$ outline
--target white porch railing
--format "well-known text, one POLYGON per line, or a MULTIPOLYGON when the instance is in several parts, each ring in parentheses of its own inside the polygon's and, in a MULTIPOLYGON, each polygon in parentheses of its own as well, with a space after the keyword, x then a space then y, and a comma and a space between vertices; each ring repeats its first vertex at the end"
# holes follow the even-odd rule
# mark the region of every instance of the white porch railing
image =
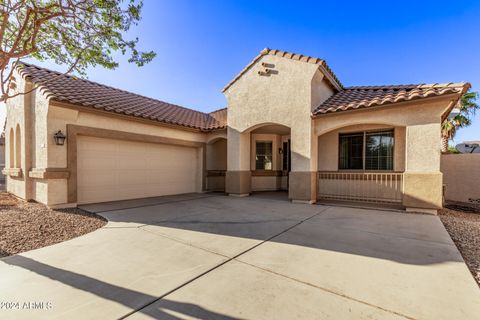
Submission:
POLYGON ((319 172, 319 199, 343 200, 352 201, 372 202, 377 203, 401 203, 403 192, 403 173, 395 172, 396 173, 384 172, 319 172))

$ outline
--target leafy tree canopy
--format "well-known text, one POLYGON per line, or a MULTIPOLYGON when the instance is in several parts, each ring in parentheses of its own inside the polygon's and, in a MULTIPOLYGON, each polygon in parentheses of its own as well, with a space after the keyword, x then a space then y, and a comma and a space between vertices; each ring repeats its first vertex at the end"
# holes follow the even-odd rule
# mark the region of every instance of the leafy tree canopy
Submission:
POLYGON ((4 101, 12 96, 11 91, 16 87, 11 74, 20 59, 33 57, 41 61, 49 59, 58 64, 69 66, 67 73, 73 72, 83 76, 87 67, 99 65, 109 69, 113 69, 119 65, 113 58, 113 53, 118 51, 125 55, 129 55, 129 62, 142 66, 152 60, 155 56, 154 51, 142 52, 137 49, 138 38, 125 40, 124 35, 132 26, 137 24, 141 18, 142 0, 0 0, 0 68, 1 94, 0 101, 4 101))

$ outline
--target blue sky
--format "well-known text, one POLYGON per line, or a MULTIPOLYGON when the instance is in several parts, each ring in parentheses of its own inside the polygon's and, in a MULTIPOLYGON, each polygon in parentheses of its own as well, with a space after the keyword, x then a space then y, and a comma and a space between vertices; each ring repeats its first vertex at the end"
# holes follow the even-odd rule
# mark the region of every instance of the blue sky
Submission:
MULTIPOLYGON (((98 68, 89 69, 88 76, 91 80, 199 110, 209 111, 223 107, 227 103, 220 89, 265 47, 320 57, 326 60, 344 85, 371 85, 470 81, 476 91, 480 91, 480 1, 327 1, 227 1, 191 0, 159 1, 145 0, 143 18, 139 25, 131 30, 130 35, 140 37, 141 48, 157 51, 157 57, 153 62, 141 68, 129 64, 119 55, 120 67, 114 71, 98 68)), ((473 126, 459 130, 455 141, 480 139, 480 114, 476 115, 473 126)), ((47 63, 43 66, 62 70, 62 68, 47 63)))

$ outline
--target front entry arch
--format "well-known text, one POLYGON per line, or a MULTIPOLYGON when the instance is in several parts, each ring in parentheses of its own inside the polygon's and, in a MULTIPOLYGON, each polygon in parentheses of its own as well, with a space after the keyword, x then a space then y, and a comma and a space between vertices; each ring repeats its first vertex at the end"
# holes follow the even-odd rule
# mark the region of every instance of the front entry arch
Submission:
POLYGON ((265 191, 288 190, 288 177, 291 166, 290 143, 290 128, 279 124, 265 123, 250 128, 241 133, 237 132, 230 128, 228 134, 228 168, 226 178, 226 192, 232 195, 245 196, 255 191, 265 191))

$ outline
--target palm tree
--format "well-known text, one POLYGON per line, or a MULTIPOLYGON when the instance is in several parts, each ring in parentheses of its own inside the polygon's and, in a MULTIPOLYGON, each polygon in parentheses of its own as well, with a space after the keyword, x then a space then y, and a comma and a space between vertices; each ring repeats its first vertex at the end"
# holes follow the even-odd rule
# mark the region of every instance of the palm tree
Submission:
POLYGON ((473 92, 469 90, 461 97, 460 102, 459 113, 452 118, 448 118, 443 122, 442 127, 442 141, 441 152, 448 152, 448 144, 449 140, 453 139, 458 129, 460 128, 469 126, 471 123, 471 117, 475 115, 476 111, 480 109, 480 105, 475 101, 478 97, 478 92, 473 92))

